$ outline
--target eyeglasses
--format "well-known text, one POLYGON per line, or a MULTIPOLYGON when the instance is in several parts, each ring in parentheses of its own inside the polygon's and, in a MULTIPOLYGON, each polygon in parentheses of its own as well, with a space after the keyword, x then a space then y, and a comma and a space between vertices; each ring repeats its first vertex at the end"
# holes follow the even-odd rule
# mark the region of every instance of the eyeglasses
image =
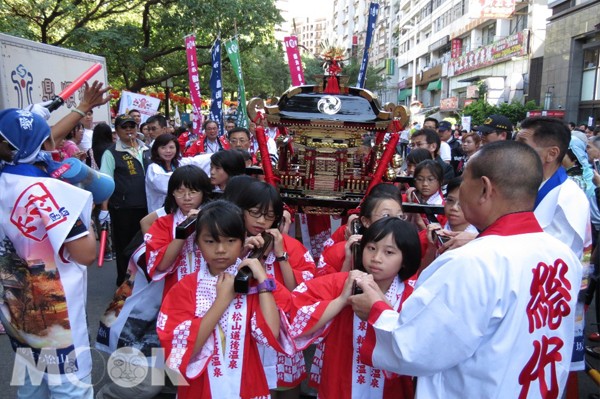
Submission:
POLYGON ((250 216, 257 219, 261 217, 262 216, 267 220, 275 220, 276 216, 274 212, 273 211, 269 211, 265 213, 257 209, 253 208, 246 210, 250 216))
POLYGON ((200 191, 192 190, 188 191, 184 190, 175 190, 177 191, 173 192, 173 196, 177 199, 181 199, 187 196, 190 198, 195 198, 201 195, 203 193, 200 191))
POLYGON ((415 180, 415 182, 421 183, 425 183, 426 182, 431 184, 432 183, 436 182, 437 180, 436 178, 430 177, 431 178, 416 177, 415 180))
POLYGON ((248 142, 250 140, 244 139, 233 139, 229 140, 231 144, 235 144, 233 145, 240 144, 244 144, 248 142))
POLYGON ((379 218, 378 219, 390 217, 395 217, 402 220, 407 220, 408 216, 402 213, 401 213, 394 215, 388 213, 384 213, 382 214, 374 214, 371 216, 375 217, 379 218))

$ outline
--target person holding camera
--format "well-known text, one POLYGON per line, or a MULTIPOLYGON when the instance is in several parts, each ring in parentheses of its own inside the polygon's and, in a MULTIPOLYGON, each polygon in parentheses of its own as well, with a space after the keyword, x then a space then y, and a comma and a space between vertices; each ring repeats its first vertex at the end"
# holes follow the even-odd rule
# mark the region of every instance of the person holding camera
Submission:
POLYGON ((246 231, 241 209, 228 201, 218 200, 205 205, 198 214, 196 229, 196 242, 206 262, 206 266, 182 279, 166 294, 157 321, 157 329, 160 341, 167 353, 166 367, 179 371, 189 385, 179 385, 177 397, 181 399, 200 398, 269 397, 269 388, 258 350, 258 344, 269 345, 280 352, 293 350, 293 345, 286 337, 284 312, 277 308, 275 300, 276 295, 289 296, 289 292, 269 277, 258 259, 252 258, 241 260, 246 231), (252 291, 245 295, 237 294, 234 290, 234 276, 242 267, 250 268, 255 280, 252 291))
MULTIPOLYGON (((346 272, 352 270, 352 248, 359 242, 363 230, 379 219, 386 217, 397 217, 403 219, 407 218, 402 209, 402 205, 401 194, 399 188, 392 184, 380 183, 373 188, 361 205, 358 216, 350 217, 346 226, 342 226, 333 234, 338 236, 337 242, 327 245, 324 249, 321 257, 317 266, 317 271, 318 275, 324 275, 341 271, 346 272), (348 239, 343 239, 342 232, 348 235, 348 239)), ((330 240, 334 239, 333 235, 330 240)))
POLYGON ((155 281, 165 279, 164 297, 175 283, 187 275, 200 269, 202 261, 202 255, 195 246, 196 237, 195 232, 185 237, 177 237, 176 232, 176 227, 197 214, 199 207, 208 201, 212 192, 212 186, 208 177, 204 171, 195 165, 185 165, 176 169, 169 178, 164 209, 167 215, 157 218, 143 238, 146 244, 146 259, 148 274, 155 281))
POLYGON ((384 217, 371 224, 364 232, 360 241, 360 254, 363 268, 321 276, 301 284, 292 292, 293 309, 290 314, 291 332, 297 347, 303 349, 314 343, 318 344, 310 374, 310 385, 319 389, 319 397, 347 399, 354 398, 414 398, 412 378, 387 372, 378 367, 372 367, 359 360, 359 352, 367 333, 367 323, 360 320, 347 301, 353 293, 353 283, 358 278, 367 279, 373 283, 382 299, 393 309, 399 312, 404 302, 412 292, 421 257, 419 239, 415 226, 396 217, 384 217))

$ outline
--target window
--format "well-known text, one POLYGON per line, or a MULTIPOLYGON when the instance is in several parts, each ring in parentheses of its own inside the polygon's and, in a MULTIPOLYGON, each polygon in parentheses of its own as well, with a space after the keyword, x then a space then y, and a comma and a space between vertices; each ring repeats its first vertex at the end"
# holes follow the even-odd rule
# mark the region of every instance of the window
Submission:
POLYGON ((527 9, 525 7, 525 9, 518 11, 523 13, 523 15, 516 15, 512 18, 510 20, 510 27, 509 34, 512 35, 522 31, 527 28, 527 12, 526 14, 527 9))
POLYGON ((493 43, 496 32, 496 23, 494 22, 493 24, 489 25, 483 29, 482 41, 482 45, 487 45, 493 43))
POLYGON ((600 100, 600 73, 599 62, 600 48, 585 50, 583 58, 583 70, 581 94, 581 101, 589 101, 600 100))
POLYGON ((461 50, 462 55, 466 54, 467 52, 471 51, 471 38, 472 37, 468 36, 462 39, 462 52, 461 50))

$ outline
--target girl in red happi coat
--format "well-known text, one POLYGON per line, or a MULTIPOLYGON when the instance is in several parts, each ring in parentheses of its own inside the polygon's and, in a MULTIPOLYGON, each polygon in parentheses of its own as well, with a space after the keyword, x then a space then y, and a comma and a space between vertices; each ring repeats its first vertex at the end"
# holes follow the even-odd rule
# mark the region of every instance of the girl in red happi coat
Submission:
POLYGON ((317 275, 324 275, 344 271, 346 272, 351 270, 351 259, 350 255, 352 246, 360 240, 360 232, 367 228, 376 221, 382 218, 391 216, 405 219, 406 217, 402 210, 402 206, 400 190, 394 185, 382 183, 375 186, 361 205, 358 220, 354 222, 349 221, 347 228, 349 230, 347 239, 341 240, 326 248, 323 252, 317 267, 317 275), (352 223, 359 223, 360 231, 358 234, 353 233, 351 227, 352 223))
POLYGON ((287 338, 283 311, 277 309, 275 295, 289 295, 289 292, 268 276, 258 259, 239 260, 244 247, 245 232, 242 211, 229 201, 219 200, 205 205, 198 214, 196 230, 197 243, 206 261, 206 267, 181 279, 165 297, 157 321, 157 329, 160 341, 166 352, 166 366, 180 372, 188 385, 178 385, 178 399, 265 398, 270 394, 264 370, 260 365, 259 345, 268 345, 279 351, 286 349, 291 351, 293 343, 287 338), (235 294, 234 289, 234 276, 246 265, 252 270, 253 282, 248 294, 235 294))
POLYGON ((206 173, 197 166, 187 165, 176 169, 170 177, 164 207, 168 214, 155 220, 145 236, 147 268, 149 276, 156 281, 165 279, 165 295, 172 286, 183 277, 200 269, 203 261, 201 254, 194 244, 196 238, 194 233, 184 239, 175 238, 175 228, 190 216, 195 215, 201 205, 209 200, 212 190, 212 186, 206 173))
POLYGON ((363 234, 360 245, 364 272, 358 269, 321 276, 299 285, 292 293, 291 334, 300 350, 313 343, 318 343, 310 374, 310 384, 318 388, 320 398, 348 399, 353 398, 377 399, 382 398, 410 398, 414 396, 412 378, 398 375, 368 366, 360 361, 359 350, 370 326, 358 318, 347 301, 352 294, 354 280, 358 278, 372 279, 380 289, 382 299, 399 312, 405 299, 413 292, 415 274, 420 264, 420 246, 417 231, 413 225, 396 217, 387 217, 374 222, 363 234))
MULTIPOLYGON (((273 248, 267 254, 264 264, 267 274, 291 291, 300 283, 312 279, 315 273, 316 267, 310 252, 296 239, 280 232, 278 228, 283 216, 283 201, 274 187, 264 182, 256 180, 247 184, 227 186, 225 197, 240 206, 243 210, 247 235, 246 242, 246 249, 251 249, 263 246, 264 240, 261 234, 266 232, 273 237, 273 248)), ((272 392, 272 396, 298 396, 300 383, 305 377, 305 363, 301 350, 290 356, 275 352, 274 348, 261 348, 263 364, 272 392), (287 393, 278 395, 276 388, 287 393)), ((278 302, 278 306, 285 311, 289 310, 289 303, 278 302)))

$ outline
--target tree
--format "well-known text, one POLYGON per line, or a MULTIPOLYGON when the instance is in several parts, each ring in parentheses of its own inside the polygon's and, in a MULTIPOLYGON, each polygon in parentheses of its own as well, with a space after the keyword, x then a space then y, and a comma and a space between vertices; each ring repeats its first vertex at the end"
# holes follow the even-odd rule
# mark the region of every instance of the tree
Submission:
MULTIPOLYGON (((209 50, 220 31, 223 38, 228 38, 237 33, 241 54, 259 45, 272 42, 273 26, 282 20, 273 0, 210 0, 206 1, 186 0, 43 0, 37 1, 3 0, 0 4, 0 30, 12 34, 35 40, 104 56, 107 60, 110 84, 136 92, 146 87, 158 85, 169 78, 174 78, 175 91, 187 89, 187 68, 183 36, 196 31, 196 38, 199 66, 208 65, 210 61, 209 50)), ((201 82, 207 82, 210 71, 202 70, 201 82)))
POLYGON ((511 103, 503 103, 498 106, 495 106, 488 103, 483 99, 479 99, 466 106, 463 111, 463 116, 471 116, 472 120, 472 126, 476 126, 484 123, 485 119, 491 115, 498 114, 503 115, 510 119, 514 126, 525 118, 527 111, 535 110, 539 108, 534 101, 530 101, 525 104, 515 101, 511 103))
MULTIPOLYGON (((243 76, 247 94, 246 99, 254 97, 260 97, 264 99, 274 96, 280 96, 289 86, 290 82, 289 69, 284 60, 284 51, 281 43, 272 43, 274 44, 259 45, 245 52, 241 57, 243 76)), ((233 70, 226 64, 223 71, 224 90, 228 93, 228 97, 233 100, 237 100, 234 96, 238 89, 238 82, 233 70)))

